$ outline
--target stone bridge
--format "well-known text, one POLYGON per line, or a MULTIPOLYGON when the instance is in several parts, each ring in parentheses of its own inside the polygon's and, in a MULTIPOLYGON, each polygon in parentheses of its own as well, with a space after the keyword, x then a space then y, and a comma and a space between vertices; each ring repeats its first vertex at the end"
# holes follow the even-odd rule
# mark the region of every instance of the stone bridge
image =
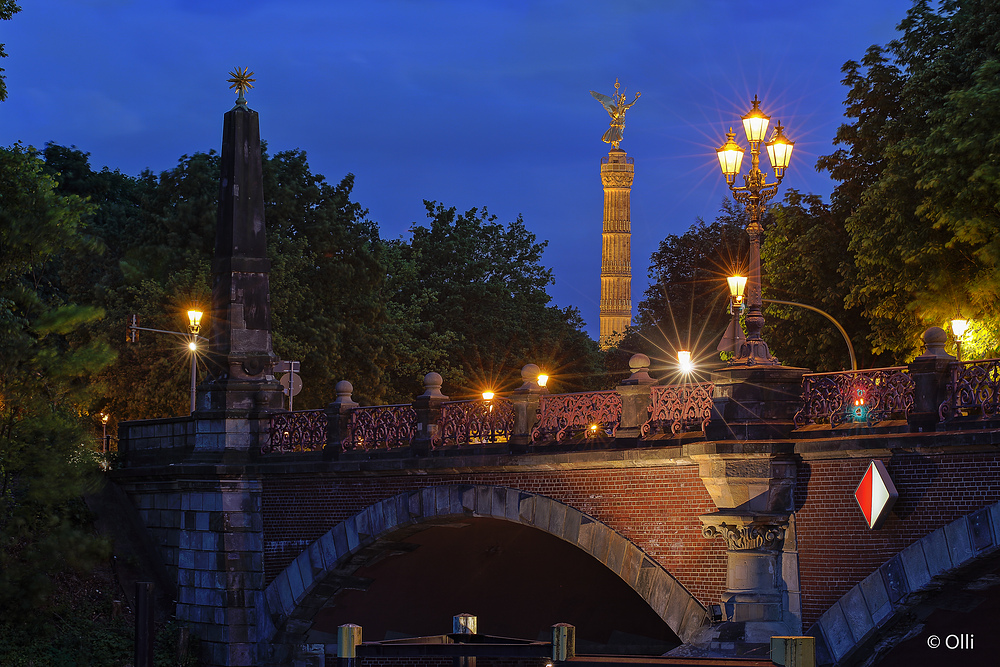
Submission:
POLYGON ((237 420, 203 408, 189 418, 125 423, 119 435, 125 467, 113 473, 158 545, 177 614, 201 639, 209 665, 291 664, 306 645, 336 655, 336 626, 354 621, 365 628, 365 640, 441 633, 453 614, 472 611, 484 632, 533 638, 557 621, 575 624, 584 651, 637 645, 660 653, 680 644, 730 655, 753 654, 774 635, 813 634, 820 664, 847 664, 890 649, 958 591, 989 590, 997 581, 1000 538, 1000 435, 990 402, 955 395, 959 371, 983 367, 996 392, 995 361, 961 365, 945 357, 932 334, 927 353, 907 368, 821 376, 783 367, 719 370, 707 384, 658 390, 641 357, 634 358, 632 378, 601 398, 546 394, 525 371, 525 386, 508 397, 507 421, 485 429, 472 417, 474 437, 447 424, 448 403, 432 373, 425 393, 414 401, 407 442, 365 435, 346 387, 312 428, 289 440, 287 412, 237 420), (853 494, 872 460, 883 461, 900 497, 880 529, 870 530, 853 494), (855 412, 833 398, 867 382, 870 413, 855 412), (666 395, 692 398, 696 408, 663 412, 656 401, 666 395), (560 427, 541 428, 561 408, 560 427), (611 393, 618 410, 601 407, 611 393))

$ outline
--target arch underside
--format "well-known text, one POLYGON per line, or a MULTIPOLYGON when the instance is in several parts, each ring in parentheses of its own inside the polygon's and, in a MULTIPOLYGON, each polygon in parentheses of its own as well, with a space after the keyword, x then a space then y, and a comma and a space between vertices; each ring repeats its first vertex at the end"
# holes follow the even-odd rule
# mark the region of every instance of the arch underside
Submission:
POLYGON ((306 643, 321 611, 337 596, 353 589, 365 590, 372 582, 359 574, 385 558, 408 553, 417 547, 412 538, 433 526, 462 526, 483 519, 499 520, 542 531, 580 549, 628 585, 683 642, 693 637, 706 621, 706 609, 681 584, 640 549, 606 525, 557 500, 507 487, 464 485, 446 485, 401 493, 368 507, 337 525, 308 547, 266 588, 260 618, 274 642, 288 645, 306 643))
POLYGON ((933 634, 944 638, 951 634, 974 634, 977 627, 984 628, 976 637, 983 652, 1000 650, 1000 640, 994 630, 1000 619, 1000 502, 961 517, 914 542, 881 566, 831 606, 806 633, 817 638, 817 663, 826 665, 870 664, 909 666, 930 658, 958 660, 960 651, 951 651, 942 646, 940 656, 928 648, 927 639, 933 634))

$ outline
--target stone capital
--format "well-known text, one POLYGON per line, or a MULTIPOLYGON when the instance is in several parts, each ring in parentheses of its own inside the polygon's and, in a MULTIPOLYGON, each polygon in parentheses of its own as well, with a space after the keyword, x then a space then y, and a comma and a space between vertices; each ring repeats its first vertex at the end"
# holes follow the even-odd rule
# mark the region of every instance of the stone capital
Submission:
POLYGON ((710 539, 721 536, 725 541, 729 552, 747 551, 774 552, 780 551, 783 545, 785 533, 788 523, 788 515, 775 513, 757 514, 740 514, 717 512, 699 516, 703 524, 703 537, 710 539))

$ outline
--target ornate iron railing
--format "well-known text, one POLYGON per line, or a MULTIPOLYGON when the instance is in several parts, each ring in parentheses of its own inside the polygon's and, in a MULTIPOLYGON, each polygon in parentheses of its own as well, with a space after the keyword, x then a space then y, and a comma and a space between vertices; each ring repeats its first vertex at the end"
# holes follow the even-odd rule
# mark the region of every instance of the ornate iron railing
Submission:
POLYGON ((963 417, 978 419, 990 418, 998 415, 1000 406, 1000 359, 985 360, 954 363, 950 364, 950 380, 947 386, 947 398, 939 407, 939 416, 942 421, 963 417))
POLYGON ((651 394, 651 403, 647 409, 650 418, 641 426, 641 436, 645 437, 658 431, 668 432, 674 434, 696 427, 702 431, 711 418, 714 383, 706 382, 652 387, 651 394))
POLYGON ((513 405, 509 399, 498 397, 488 400, 451 401, 443 404, 436 433, 432 439, 432 447, 436 448, 450 444, 459 445, 494 443, 508 441, 514 429, 515 413, 513 405))
POLYGON ((795 426, 803 426, 809 423, 828 423, 832 426, 853 422, 872 426, 893 416, 904 418, 912 408, 914 383, 904 366, 868 370, 805 374, 803 378, 802 407, 794 417, 795 426))
POLYGON ((539 419, 531 434, 532 442, 553 437, 557 442, 569 437, 584 435, 607 435, 614 437, 621 419, 622 411, 621 395, 613 391, 607 391, 574 393, 550 395, 541 395, 539 403, 539 419))
POLYGON ((409 404, 353 408, 348 420, 347 433, 341 444, 345 451, 357 449, 367 450, 381 448, 389 449, 397 447, 410 446, 416 434, 417 420, 416 410, 409 404))
POLYGON ((268 443, 261 448, 262 453, 280 453, 310 451, 318 451, 324 448, 327 438, 327 416, 325 410, 307 410, 273 414, 270 419, 268 443))

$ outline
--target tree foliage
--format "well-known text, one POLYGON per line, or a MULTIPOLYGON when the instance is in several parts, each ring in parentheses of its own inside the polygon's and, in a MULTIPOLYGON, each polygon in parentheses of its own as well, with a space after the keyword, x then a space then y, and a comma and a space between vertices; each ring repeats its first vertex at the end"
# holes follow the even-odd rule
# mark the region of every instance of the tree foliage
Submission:
POLYGON ((935 9, 925 0, 918 0, 899 26, 903 36, 884 47, 872 46, 860 62, 846 62, 844 83, 849 87, 846 116, 853 120, 841 127, 834 142, 842 147, 818 163, 840 182, 833 195, 833 210, 845 217, 858 272, 849 296, 849 304, 861 306, 871 323, 870 343, 875 352, 889 351, 900 360, 915 353, 922 327, 941 323, 959 313, 976 320, 995 335, 1000 331, 1000 313, 995 305, 1000 294, 1000 129, 1000 39, 1000 9, 987 0, 943 1, 935 9))
MULTIPOLYGON (((21 9, 14 0, 0 0, 0 20, 9 20, 21 9)), ((7 96, 7 88, 4 74, 0 74, 0 101, 6 100, 7 96)), ((4 49, 4 44, 0 44, 0 58, 7 56, 4 49)), ((0 72, 5 71, 1 67, 0 72)))
POLYGON ((82 227, 91 206, 75 195, 61 195, 35 152, 17 145, 0 151, 0 355, 4 360, 0 377, 0 613, 17 615, 38 606, 51 588, 51 575, 67 566, 86 567, 104 554, 104 544, 92 538, 81 526, 79 496, 85 488, 94 462, 88 459, 87 411, 98 388, 92 377, 113 358, 108 346, 86 334, 85 327, 102 317, 99 308, 71 303, 51 267, 55 258, 69 250, 80 251, 89 246, 82 227))

